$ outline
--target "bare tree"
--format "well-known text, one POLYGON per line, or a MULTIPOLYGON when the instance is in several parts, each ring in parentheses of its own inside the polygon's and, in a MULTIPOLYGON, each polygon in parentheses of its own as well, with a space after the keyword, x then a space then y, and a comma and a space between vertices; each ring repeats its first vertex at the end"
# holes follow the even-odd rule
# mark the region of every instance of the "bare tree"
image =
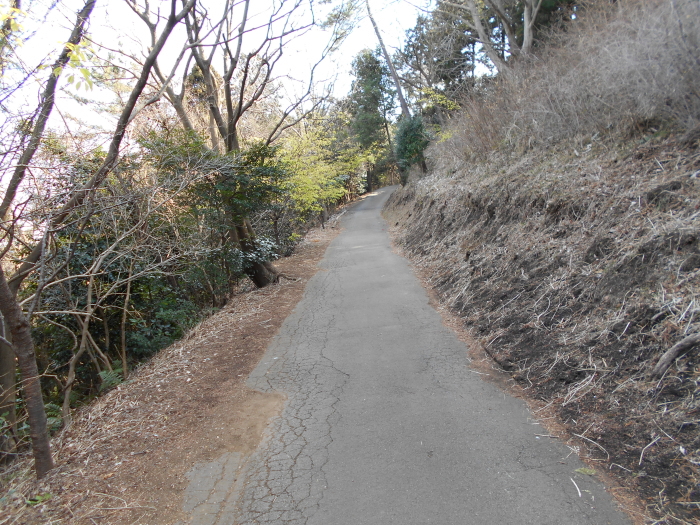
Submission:
MULTIPOLYGON (((109 355, 109 332, 106 328, 105 345, 102 349, 90 333, 90 326, 101 315, 104 321, 107 304, 126 289, 124 304, 124 317, 127 313, 131 283, 146 276, 171 275, 176 269, 178 261, 184 259, 196 259, 199 254, 209 249, 197 234, 184 240, 174 218, 183 215, 177 200, 192 185, 210 175, 211 169, 203 158, 175 177, 167 177, 146 166, 140 169, 140 175, 106 184, 104 195, 87 203, 83 208, 72 235, 63 232, 63 242, 50 242, 44 252, 55 251, 42 266, 33 292, 25 296, 20 303, 28 317, 37 316, 71 333, 74 342, 65 383, 62 387, 64 399, 62 413, 64 424, 71 424, 70 397, 76 378, 76 368, 84 354, 88 353, 98 375, 104 370, 112 372, 112 361, 109 355), (91 237, 108 242, 85 263, 77 262, 69 266, 75 245, 80 242, 89 224, 91 237), (41 296, 56 288, 63 290, 65 309, 40 308, 41 296), (77 331, 51 318, 56 315, 73 317, 77 331), (82 295, 70 283, 87 282, 82 295)), ((122 317, 122 338, 121 359, 125 371, 127 361, 122 317)))
MULTIPOLYGON (((156 72, 163 85, 163 91, 173 106, 184 128, 191 131, 195 130, 186 107, 188 76, 195 73, 204 87, 204 99, 208 114, 207 130, 213 150, 226 154, 238 151, 241 147, 240 128, 243 117, 273 92, 277 81, 274 72, 289 42, 304 35, 318 23, 313 15, 313 1, 283 0, 273 4, 264 21, 255 23, 250 16, 251 0, 226 0, 220 15, 216 18, 202 6, 193 9, 186 18, 189 57, 186 62, 179 93, 168 81, 168 77, 156 67, 156 72), (307 3, 312 16, 308 18, 300 17, 300 12, 307 3)), ((276 115, 276 120, 264 141, 269 144, 281 136, 284 131, 299 122, 322 102, 323 97, 317 97, 312 104, 306 103, 312 99, 316 67, 339 45, 346 33, 346 7, 337 10, 331 38, 316 63, 311 69, 305 91, 276 115)), ((228 203, 231 213, 228 241, 239 247, 245 254, 256 250, 257 239, 249 218, 235 215, 233 203, 228 203)), ((278 272, 270 261, 251 260, 245 271, 257 287, 263 287, 278 280, 278 272)), ((146 11, 134 8, 136 12, 153 33, 153 23, 146 11)))
POLYGON ((448 1, 443 0, 439 2, 444 6, 454 7, 468 12, 470 16, 465 21, 478 38, 486 54, 498 71, 502 72, 507 69, 504 50, 497 49, 489 29, 491 16, 496 16, 507 39, 508 52, 515 57, 531 55, 534 42, 534 32, 536 19, 542 5, 542 0, 521 0, 523 9, 522 20, 516 20, 511 13, 516 2, 505 0, 484 0, 479 3, 475 0, 448 1), (516 35, 518 24, 522 24, 523 32, 523 37, 521 45, 516 35))
MULTIPOLYGON (((14 382, 15 364, 11 352, 17 357, 23 378, 23 386, 31 427, 31 434, 36 464, 37 477, 41 477, 53 467, 46 425, 46 417, 42 399, 39 377, 28 321, 15 300, 18 287, 11 287, 5 277, 4 269, 0 263, 0 308, 5 326, 3 339, 0 343, 1 364, 0 375, 3 380, 3 390, 0 405, 2 410, 12 414, 9 419, 14 420, 15 387, 14 382)), ((10 249, 15 221, 7 221, 8 213, 12 204, 16 198, 18 189, 26 175, 27 169, 38 148, 55 101, 55 95, 59 76, 69 60, 73 49, 82 39, 87 22, 95 5, 95 0, 88 0, 79 14, 67 44, 53 65, 49 78, 43 90, 40 104, 35 113, 36 119, 29 134, 29 139, 20 154, 0 205, 0 218, 5 234, 6 245, 2 255, 6 254, 10 249)))

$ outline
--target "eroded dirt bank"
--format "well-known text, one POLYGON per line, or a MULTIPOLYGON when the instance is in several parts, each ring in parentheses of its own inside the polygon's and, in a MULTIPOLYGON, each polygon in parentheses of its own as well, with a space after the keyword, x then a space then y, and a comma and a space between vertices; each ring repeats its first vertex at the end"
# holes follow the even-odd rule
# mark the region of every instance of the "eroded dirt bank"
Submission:
POLYGON ((396 230, 396 242, 424 273, 442 300, 462 318, 467 329, 497 363, 532 396, 553 409, 575 443, 597 466, 645 499, 647 520, 659 523, 700 523, 700 353, 695 347, 676 360, 660 379, 649 374, 665 350, 699 330, 700 272, 700 151, 667 139, 614 147, 593 143, 498 158, 466 167, 448 159, 434 159, 434 173, 393 193, 384 214, 396 230))

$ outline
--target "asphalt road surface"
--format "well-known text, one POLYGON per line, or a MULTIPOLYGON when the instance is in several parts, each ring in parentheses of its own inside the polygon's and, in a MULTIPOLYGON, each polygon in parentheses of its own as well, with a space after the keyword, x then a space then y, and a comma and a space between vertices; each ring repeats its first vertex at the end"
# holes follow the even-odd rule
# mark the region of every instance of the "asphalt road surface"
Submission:
POLYGON ((469 369, 466 346, 443 324, 406 260, 393 253, 380 210, 392 189, 384 189, 351 208, 343 220, 344 231, 331 244, 316 276, 309 282, 304 296, 249 379, 249 385, 264 391, 280 391, 288 397, 281 416, 273 421, 259 450, 245 461, 231 454, 190 474, 193 480, 189 494, 193 524, 387 525, 524 525, 630 524, 595 478, 575 471, 584 466, 564 443, 535 434, 547 434, 522 402, 510 397, 469 369))

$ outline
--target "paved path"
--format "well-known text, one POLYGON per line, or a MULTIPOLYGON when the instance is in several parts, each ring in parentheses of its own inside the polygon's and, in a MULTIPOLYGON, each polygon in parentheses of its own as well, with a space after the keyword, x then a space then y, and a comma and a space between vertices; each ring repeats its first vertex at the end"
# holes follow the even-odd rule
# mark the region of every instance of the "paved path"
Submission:
POLYGON ((193 472, 187 505, 194 525, 255 524, 324 525, 490 525, 555 525, 630 524, 595 479, 574 471, 583 466, 562 443, 535 435, 544 434, 522 402, 505 395, 469 369, 464 345, 441 322, 406 261, 392 252, 380 209, 391 191, 385 189, 350 209, 343 224, 345 230, 330 246, 318 274, 309 282, 304 298, 287 320, 248 383, 263 391, 281 391, 289 397, 282 415, 271 424, 262 447, 243 464, 228 455, 193 472))

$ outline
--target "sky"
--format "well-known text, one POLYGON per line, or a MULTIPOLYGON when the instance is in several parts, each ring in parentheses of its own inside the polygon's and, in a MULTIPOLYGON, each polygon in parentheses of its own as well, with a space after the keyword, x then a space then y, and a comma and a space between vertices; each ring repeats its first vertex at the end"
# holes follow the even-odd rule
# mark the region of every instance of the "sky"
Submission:
MULTIPOLYGON (((22 23, 32 36, 20 51, 20 55, 30 68, 44 59, 48 64, 55 60, 75 21, 76 14, 84 4, 84 0, 25 0, 22 7, 30 13, 22 23), (46 13, 49 5, 54 7, 46 13)), ((143 56, 149 42, 143 24, 126 5, 124 0, 98 0, 90 22, 89 31, 95 40, 113 49, 131 49, 143 56)), ((370 21, 363 8, 359 14, 357 24, 338 52, 325 61, 319 69, 316 79, 333 82, 335 98, 344 97, 349 91, 352 80, 350 72, 353 58, 363 49, 376 47, 378 42, 370 21)), ((304 89, 303 80, 308 78, 308 72, 329 36, 315 29, 286 48, 284 56, 275 73, 288 83, 286 95, 291 96, 304 89)), ((400 46, 406 30, 413 27, 420 10, 431 0, 369 0, 372 10, 390 53, 400 46)), ((64 94, 58 100, 56 115, 52 115, 50 125, 61 128, 61 122, 69 117, 99 122, 100 116, 88 116, 84 106, 79 106, 64 94)), ((162 62, 174 62, 185 38, 184 31, 180 28, 172 34, 162 55, 162 62)), ((32 109, 37 106, 39 89, 31 83, 22 97, 15 97, 15 103, 32 109)), ((107 104, 112 95, 94 90, 88 93, 82 87, 78 94, 107 104)), ((251 10, 264 10, 271 0, 253 0, 251 10)), ((170 2, 151 0, 151 6, 161 6, 166 13, 170 2)), ((210 2, 213 10, 222 5, 222 0, 198 0, 202 2, 210 2)), ((66 87, 67 71, 62 78, 63 89, 75 91, 75 87, 66 87)), ((0 0, 0 9, 4 12, 9 1, 0 0)), ((99 54, 106 54, 104 48, 99 54)))
MULTIPOLYGON (((110 34, 109 42, 114 45, 135 45, 146 36, 142 30, 142 24, 121 0, 98 0, 90 25, 90 32, 99 40, 105 35, 110 34)), ((390 52, 399 47, 406 30, 414 26, 420 6, 424 7, 430 0, 370 0, 370 5, 390 52)), ((66 38, 75 19, 75 13, 83 6, 84 0, 62 0, 23 51, 30 61, 38 61, 50 49, 57 51, 66 38)), ((377 38, 363 8, 358 24, 344 43, 340 51, 322 68, 323 78, 337 76, 336 96, 341 96, 349 90, 351 80, 349 73, 353 57, 363 49, 377 46, 377 38)), ((290 72, 307 70, 316 52, 323 47, 326 36, 319 31, 313 31, 298 42, 298 48, 292 50, 283 66, 290 72)), ((48 4, 50 0, 31 0, 28 7, 38 13, 43 12, 42 6, 48 4)), ((165 53, 175 53, 174 49, 183 36, 174 32, 165 53)), ((255 0, 251 4, 259 6, 266 2, 255 0)), ((163 3, 151 1, 154 6, 163 3)), ((0 4, 7 4, 7 0, 0 4)))
MULTIPOLYGON (((414 26, 420 11, 417 6, 424 5, 428 2, 421 0, 370 0, 370 6, 390 54, 401 47, 406 31, 414 26)), ((359 24, 354 30, 343 45, 341 52, 329 63, 329 73, 335 72, 338 76, 335 89, 335 95, 339 97, 348 94, 352 80, 350 73, 353 58, 362 50, 368 48, 373 49, 379 44, 370 20, 363 9, 359 24)))

